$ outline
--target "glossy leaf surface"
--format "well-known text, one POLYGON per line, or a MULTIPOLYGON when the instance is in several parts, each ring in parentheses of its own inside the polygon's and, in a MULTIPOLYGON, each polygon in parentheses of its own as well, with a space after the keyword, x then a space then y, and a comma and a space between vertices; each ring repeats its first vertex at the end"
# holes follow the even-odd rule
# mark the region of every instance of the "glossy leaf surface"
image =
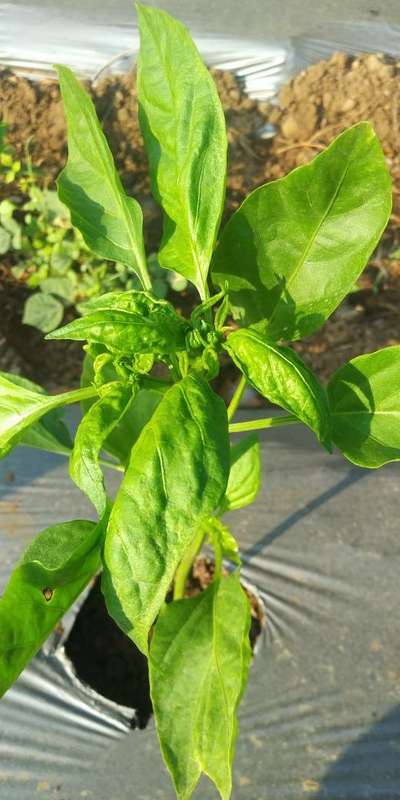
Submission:
MULTIPOLYGON (((49 412, 36 422, 24 430, 18 440, 19 444, 47 451, 64 454, 69 453, 72 448, 72 441, 68 430, 62 419, 63 412, 61 408, 49 412)), ((3 377, 16 385, 44 396, 48 396, 44 389, 40 386, 22 377, 13 374, 0 372, 0 378, 3 377)))
MULTIPOLYGON (((168 387, 168 384, 155 384, 154 387, 140 389, 128 405, 124 414, 117 424, 108 435, 104 443, 104 449, 119 460, 124 465, 128 463, 132 448, 137 439, 154 412, 168 387)), ((87 354, 84 360, 81 381, 82 387, 91 386, 94 378, 93 363, 91 357, 87 354)), ((104 371, 109 381, 118 380, 118 376, 110 363, 104 371)), ((93 404, 93 398, 81 403, 85 414, 93 404)))
POLYGON ((147 270, 142 231, 143 221, 141 208, 135 200, 126 195, 115 167, 112 155, 98 120, 93 103, 81 84, 67 67, 57 66, 68 131, 68 162, 57 181, 60 200, 70 209, 72 224, 79 229, 88 247, 100 257, 123 263, 136 272, 146 288, 150 286, 147 270))
POLYGON ((374 468, 379 467, 388 462, 400 460, 400 346, 394 346, 352 359, 335 373, 328 384, 328 394, 332 418, 332 437, 334 442, 348 459, 359 466, 374 468))
POLYGON ((21 382, 16 383, 15 376, 0 372, 0 457, 4 457, 15 445, 19 443, 27 428, 38 421, 47 413, 70 403, 79 402, 85 397, 89 397, 95 394, 95 390, 90 388, 74 391, 52 396, 26 388, 21 382))
POLYGON ((13 572, 0 600, 0 697, 8 689, 45 641, 61 618, 85 587, 100 566, 100 553, 104 532, 104 521, 96 525, 88 521, 76 520, 48 527, 34 539, 13 572))
POLYGON ((232 784, 231 772, 237 728, 236 711, 246 683, 251 654, 249 639, 250 613, 249 602, 240 585, 238 573, 212 583, 200 596, 171 603, 164 607, 158 619, 151 644, 149 661, 151 692, 158 734, 165 762, 172 776, 179 800, 189 800, 203 771, 215 784, 222 800, 230 800, 232 784))
POLYGON ((157 300, 150 295, 142 292, 129 292, 124 299, 123 293, 116 293, 117 296, 106 295, 95 302, 87 303, 84 315, 50 334, 46 338, 53 339, 85 340, 105 345, 110 351, 128 354, 155 352, 162 354, 179 351, 185 348, 185 337, 189 327, 188 323, 176 313, 169 302, 157 300))
POLYGON ((88 497, 95 507, 100 517, 104 514, 106 506, 106 495, 102 470, 99 463, 99 458, 105 441, 119 422, 133 399, 132 388, 113 381, 104 391, 99 399, 92 405, 83 418, 78 427, 70 460, 70 476, 77 485, 88 497))
POLYGON ((321 442, 330 450, 330 420, 328 404, 324 391, 314 375, 294 351, 267 339, 252 329, 236 331, 230 335, 225 345, 234 362, 254 387, 264 396, 272 402, 281 406, 296 416, 315 432, 321 442))
POLYGON ((258 438, 256 434, 250 434, 231 447, 231 464, 229 478, 225 496, 222 505, 223 512, 242 508, 253 502, 257 495, 260 487, 261 472, 260 455, 260 450, 258 438))
POLYGON ((133 448, 130 461, 110 518, 105 545, 105 571, 103 575, 103 588, 109 612, 120 626, 143 652, 147 652, 148 633, 159 611, 176 569, 194 536, 202 517, 211 513, 217 508, 226 489, 229 467, 228 425, 225 405, 204 380, 198 377, 188 376, 167 391, 133 448))
POLYGON ((141 45, 138 62, 137 90, 139 102, 141 127, 150 166, 153 194, 165 212, 163 240, 159 254, 160 265, 181 274, 196 286, 203 299, 206 293, 206 279, 223 207, 225 188, 227 144, 224 115, 214 82, 185 27, 164 12, 148 6, 137 5, 141 45))
POLYGON ((213 264, 213 280, 222 287, 227 281, 233 310, 237 318, 244 324, 254 323, 272 339, 297 339, 311 333, 322 325, 353 286, 380 238, 389 218, 391 207, 391 184, 380 144, 370 124, 363 122, 342 133, 329 147, 309 164, 298 168, 286 177, 256 189, 231 218, 222 233, 213 264))

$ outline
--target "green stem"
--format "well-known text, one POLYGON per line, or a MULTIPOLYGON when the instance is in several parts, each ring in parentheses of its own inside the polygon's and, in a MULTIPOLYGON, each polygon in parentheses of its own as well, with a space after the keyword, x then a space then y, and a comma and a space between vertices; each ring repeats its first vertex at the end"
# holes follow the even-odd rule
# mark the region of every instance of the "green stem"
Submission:
POLYGON ((293 415, 286 415, 284 416, 280 416, 258 420, 252 420, 243 422, 235 423, 229 425, 229 433, 235 433, 255 430, 259 430, 286 425, 296 424, 301 421, 293 415))
MULTIPOLYGON (((122 465, 114 463, 106 459, 99 458, 99 463, 104 466, 119 472, 123 473, 126 471, 122 465)), ((62 455, 68 458, 71 456, 72 450, 67 448, 63 450, 57 450, 57 455, 62 455)), ((48 452, 55 452, 53 451, 45 451, 48 452)))
POLYGON ((173 600, 183 599, 184 595, 185 589, 188 576, 193 563, 202 545, 205 534, 203 529, 201 528, 198 532, 189 546, 185 554, 176 571, 173 594, 173 600))
POLYGON ((227 410, 228 421, 230 421, 233 417, 236 412, 243 394, 246 387, 247 382, 245 376, 242 375, 237 387, 234 393, 230 403, 227 410))
POLYGON ((122 465, 111 462, 109 460, 100 458, 99 463, 104 466, 124 474, 125 470, 122 465))
POLYGON ((217 580, 221 577, 222 571, 222 563, 223 557, 221 544, 219 542, 215 542, 214 545, 215 564, 214 569, 214 575, 213 580, 217 580))
POLYGON ((98 395, 98 390, 93 385, 57 395, 51 397, 59 399, 59 405, 65 405, 70 404, 94 397, 98 395))
POLYGON ((152 282, 150 277, 149 274, 146 268, 146 272, 143 271, 143 272, 140 277, 141 282, 144 290, 147 291, 152 291, 152 282))

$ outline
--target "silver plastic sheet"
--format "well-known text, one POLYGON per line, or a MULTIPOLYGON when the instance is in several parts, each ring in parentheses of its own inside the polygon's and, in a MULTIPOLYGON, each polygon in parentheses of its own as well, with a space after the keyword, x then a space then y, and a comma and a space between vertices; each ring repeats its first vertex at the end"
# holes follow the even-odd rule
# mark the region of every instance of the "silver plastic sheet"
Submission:
MULTIPOLYGON (((371 472, 353 467, 338 454, 330 456, 321 450, 311 434, 302 428, 290 427, 262 435, 263 487, 253 506, 227 516, 240 544, 246 578, 258 589, 266 607, 267 625, 251 671, 249 685, 240 712, 240 732, 235 770, 234 800, 298 800, 309 797, 332 800, 397 800, 400 796, 400 539, 398 531, 399 465, 393 465, 371 472)), ((106 702, 77 683, 65 662, 62 648, 50 641, 46 652, 33 661, 0 705, 0 800, 26 800, 39 796, 76 800, 81 797, 114 800, 169 798, 174 796, 158 750, 153 721, 145 730, 128 730, 129 711, 106 702)), ((30 537, 51 522, 87 514, 86 502, 70 483, 65 459, 19 448, 0 465, 1 570, 0 587, 4 584, 14 560, 30 537)), ((207 800, 217 796, 206 780, 195 796, 207 800)))

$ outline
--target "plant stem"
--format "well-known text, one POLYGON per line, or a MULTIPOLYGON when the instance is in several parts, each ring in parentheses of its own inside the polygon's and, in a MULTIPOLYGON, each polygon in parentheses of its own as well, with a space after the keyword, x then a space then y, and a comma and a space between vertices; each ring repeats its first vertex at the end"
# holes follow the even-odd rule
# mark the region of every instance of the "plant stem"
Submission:
MULTIPOLYGON (((99 463, 104 466, 119 472, 123 473, 126 471, 122 465, 114 463, 108 460, 103 458, 99 458, 99 463)), ((63 451, 59 450, 57 451, 57 455, 62 455, 69 458, 73 450, 65 448, 63 451)), ((45 451, 48 452, 53 452, 51 451, 45 451)))
POLYGON ((233 417, 236 412, 243 394, 246 387, 247 382, 245 376, 242 375, 227 410, 228 421, 230 421, 233 417))
POLYGON ((195 536, 188 548, 176 571, 173 594, 173 600, 183 599, 184 595, 187 578, 193 563, 202 545, 205 534, 202 527, 195 536))
POLYGON ((214 547, 215 562, 214 571, 214 580, 218 580, 221 576, 222 570, 222 548, 219 542, 215 542, 214 547))
POLYGON ((253 420, 229 424, 229 432, 234 433, 247 431, 267 429, 268 428, 300 423, 299 419, 293 415, 287 415, 283 416, 280 416, 258 420, 253 420))
POLYGON ((111 462, 106 459, 99 458, 99 463, 104 466, 119 472, 124 473, 125 471, 124 467, 122 465, 111 462))

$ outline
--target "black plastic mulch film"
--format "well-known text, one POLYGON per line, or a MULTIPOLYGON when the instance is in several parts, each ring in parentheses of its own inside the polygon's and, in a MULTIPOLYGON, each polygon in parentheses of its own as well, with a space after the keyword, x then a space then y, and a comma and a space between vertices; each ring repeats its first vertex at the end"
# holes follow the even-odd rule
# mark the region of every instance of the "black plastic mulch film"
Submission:
MULTIPOLYGON (((265 604, 267 624, 250 673, 249 685, 239 714, 240 728, 234 774, 233 800, 400 800, 400 539, 398 513, 400 489, 398 464, 374 472, 355 468, 338 454, 330 456, 321 450, 307 430, 292 427, 262 434, 263 487, 255 504, 227 517, 240 543, 246 579, 257 588, 265 604)), ((102 800, 173 800, 174 794, 161 760, 152 719, 144 730, 130 730, 132 711, 105 700, 78 682, 63 651, 62 643, 54 635, 0 704, 0 800, 31 800, 36 797, 76 800, 83 798, 102 800)), ((72 486, 64 458, 17 447, 0 465, 0 593, 23 548, 38 531, 55 522, 92 515, 84 497, 72 486)), ((300 37, 270 46, 209 36, 197 37, 207 62, 240 72, 251 94, 264 97, 273 94, 290 72, 339 50, 400 52, 400 32, 395 26, 332 24, 324 34, 300 37)), ((99 33, 92 29, 90 42, 84 40, 88 32, 74 19, 75 30, 82 33, 71 49, 53 55, 58 43, 46 30, 35 24, 27 52, 15 39, 17 26, 40 22, 39 10, 31 7, 23 22, 0 2, 0 16, 14 26, 12 37, 0 30, 0 61, 31 70, 62 60, 93 75, 109 60, 115 69, 132 59, 132 25, 111 28, 111 46, 96 49, 99 33), (115 58, 126 49, 130 55, 115 58)), ((210 800, 217 794, 205 779, 194 796, 210 800)), ((65 619, 65 631, 73 624, 75 610, 65 619)))

